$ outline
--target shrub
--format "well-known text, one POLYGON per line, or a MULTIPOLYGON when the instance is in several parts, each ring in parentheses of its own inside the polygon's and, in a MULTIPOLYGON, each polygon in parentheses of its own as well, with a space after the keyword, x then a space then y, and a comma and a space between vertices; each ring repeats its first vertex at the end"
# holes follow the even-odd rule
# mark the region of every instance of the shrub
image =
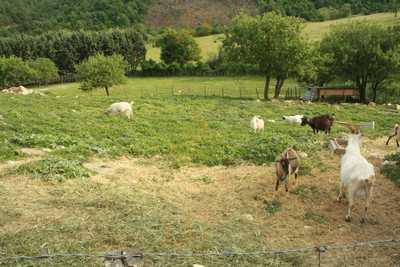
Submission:
POLYGON ((10 57, 0 57, 0 87, 5 88, 12 86, 16 86, 20 85, 25 84, 30 81, 35 77, 35 71, 27 64, 22 59, 17 57, 12 56, 10 57))
POLYGON ((169 65, 173 63, 182 64, 192 61, 196 61, 200 60, 200 49, 198 44, 190 34, 185 31, 176 31, 172 29, 166 29, 162 35, 162 37, 157 41, 156 45, 161 48, 161 60, 165 63, 169 65))
POLYGON ((385 165, 382 170, 382 173, 386 176, 390 178, 393 182, 399 186, 400 186, 400 153, 395 154, 389 155, 385 157, 385 160, 393 161, 397 161, 397 165, 385 165))
POLYGON ((34 80, 39 83, 43 83, 46 84, 59 78, 58 69, 54 62, 47 58, 39 58, 35 60, 31 60, 27 61, 28 66, 34 70, 34 75, 33 80, 34 80))

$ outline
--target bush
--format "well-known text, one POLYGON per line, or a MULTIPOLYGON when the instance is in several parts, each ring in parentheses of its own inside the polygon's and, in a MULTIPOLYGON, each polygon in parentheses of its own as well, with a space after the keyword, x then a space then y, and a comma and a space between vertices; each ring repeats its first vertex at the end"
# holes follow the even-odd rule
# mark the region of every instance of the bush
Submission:
POLYGON ((33 80, 38 83, 41 84, 46 84, 50 82, 55 81, 59 78, 58 69, 54 62, 47 58, 39 58, 35 60, 31 60, 27 61, 28 66, 31 67, 34 71, 34 75, 33 80))
POLYGON ((3 88, 7 88, 13 86, 17 86, 28 83, 30 81, 35 77, 35 71, 25 62, 20 58, 12 56, 10 57, 0 57, 0 86, 3 88))
POLYGON ((175 63, 179 64, 183 64, 187 63, 191 61, 196 61, 200 60, 200 50, 199 46, 195 40, 190 34, 185 31, 176 31, 172 29, 166 29, 161 38, 157 41, 156 45, 161 48, 161 60, 165 63, 169 65, 175 63))
POLYGON ((389 155, 385 157, 385 160, 392 161, 396 161, 397 163, 397 165, 385 165, 382 170, 382 173, 391 179, 396 185, 400 186, 400 153, 395 154, 389 155))

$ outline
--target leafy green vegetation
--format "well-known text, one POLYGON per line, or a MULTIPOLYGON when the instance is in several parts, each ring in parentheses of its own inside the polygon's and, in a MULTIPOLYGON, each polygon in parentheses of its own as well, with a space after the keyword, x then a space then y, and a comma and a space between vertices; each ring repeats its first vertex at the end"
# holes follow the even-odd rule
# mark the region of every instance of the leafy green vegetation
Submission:
POLYGON ((82 162, 78 160, 65 159, 59 158, 54 157, 25 164, 17 167, 13 172, 13 174, 26 176, 30 176, 48 181, 59 181, 61 182, 67 179, 90 177, 90 172, 82 166, 82 162))
POLYGON ((264 201, 265 209, 268 214, 273 215, 278 212, 282 209, 282 203, 278 200, 273 200, 271 201, 264 201))
POLYGON ((143 21, 146 9, 149 2, 148 0, 98 0, 94 1, 90 0, 77 1, 55 0, 39 0, 35 1, 27 0, 3 0, 1 4, 0 13, 0 36, 6 36, 23 33, 34 34, 39 34, 50 31, 83 29, 88 30, 103 30, 113 28, 126 28, 143 21))
POLYGON ((125 74, 128 68, 128 64, 123 57, 119 55, 105 56, 101 54, 97 54, 97 55, 90 57, 79 65, 76 66, 77 74, 78 78, 81 82, 81 89, 85 91, 89 91, 98 88, 104 88, 108 97, 110 95, 109 90, 111 87, 125 82, 126 78, 125 74))
POLYGON ((391 179, 399 186, 400 186, 400 153, 395 153, 397 154, 387 155, 385 158, 385 160, 398 162, 397 163, 397 165, 385 165, 382 170, 382 171, 385 175, 391 179))

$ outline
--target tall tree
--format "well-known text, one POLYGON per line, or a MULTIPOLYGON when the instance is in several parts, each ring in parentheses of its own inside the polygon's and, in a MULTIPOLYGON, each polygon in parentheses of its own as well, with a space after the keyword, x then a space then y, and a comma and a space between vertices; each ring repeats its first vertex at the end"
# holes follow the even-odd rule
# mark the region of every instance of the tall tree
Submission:
POLYGON ((269 100, 269 87, 272 78, 276 77, 275 93, 275 97, 279 97, 279 94, 285 80, 291 75, 297 72, 299 66, 306 53, 305 52, 306 45, 301 33, 303 26, 303 20, 293 17, 286 17, 270 11, 262 16, 251 17, 243 14, 234 19, 232 24, 227 31, 223 46, 224 48, 227 60, 234 63, 238 62, 257 65, 260 71, 265 74, 264 98, 269 100))
POLYGON ((77 73, 78 77, 81 82, 81 90, 92 90, 98 88, 104 88, 108 97, 110 95, 109 90, 112 86, 120 84, 124 82, 126 77, 125 74, 128 67, 128 63, 124 59, 123 57, 119 55, 105 56, 101 54, 96 55, 91 57, 87 60, 76 66, 77 73))
POLYGON ((367 85, 373 80, 380 83, 388 78, 380 73, 386 73, 390 70, 393 62, 391 58, 398 47, 399 42, 395 39, 390 42, 391 35, 386 33, 389 30, 381 26, 371 24, 364 22, 356 22, 339 27, 334 30, 323 39, 321 43, 321 53, 329 55, 332 59, 329 66, 332 72, 341 79, 353 81, 359 91, 361 102, 366 102, 367 98, 367 85))

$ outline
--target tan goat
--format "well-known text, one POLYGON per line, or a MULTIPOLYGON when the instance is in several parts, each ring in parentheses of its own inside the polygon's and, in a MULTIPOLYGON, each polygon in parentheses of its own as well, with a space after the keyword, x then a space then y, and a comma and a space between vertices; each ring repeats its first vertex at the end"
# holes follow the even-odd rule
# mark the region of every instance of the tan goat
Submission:
POLYGON ((282 153, 280 159, 275 162, 276 171, 276 175, 277 177, 276 182, 275 191, 278 191, 279 186, 281 182, 285 182, 285 187, 287 193, 288 191, 289 178, 291 174, 294 174, 295 178, 295 184, 297 184, 297 180, 299 168, 300 166, 300 162, 298 154, 293 148, 289 148, 282 153))

